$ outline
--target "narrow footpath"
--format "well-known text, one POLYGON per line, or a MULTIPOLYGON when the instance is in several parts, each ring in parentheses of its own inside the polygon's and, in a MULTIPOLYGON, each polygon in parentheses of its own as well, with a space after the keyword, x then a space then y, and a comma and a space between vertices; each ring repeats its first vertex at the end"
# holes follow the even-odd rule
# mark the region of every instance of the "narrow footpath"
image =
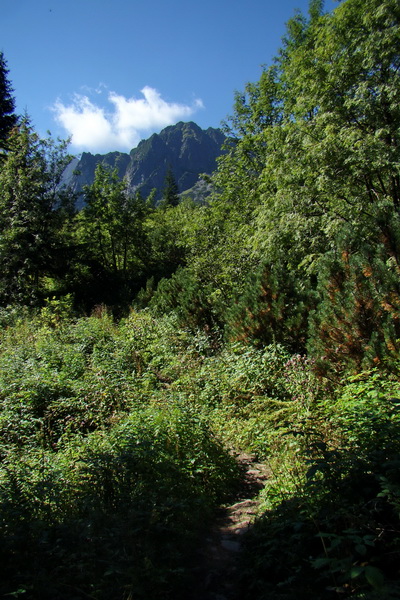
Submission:
POLYGON ((242 547, 242 537, 249 529, 257 513, 258 503, 257 497, 260 490, 264 487, 268 474, 268 468, 263 464, 257 463, 254 456, 247 454, 235 454, 235 458, 243 468, 244 476, 242 488, 236 502, 229 506, 221 508, 216 520, 208 533, 204 546, 199 551, 198 565, 195 570, 195 588, 190 600, 238 600, 237 587, 240 565, 240 555, 242 547))

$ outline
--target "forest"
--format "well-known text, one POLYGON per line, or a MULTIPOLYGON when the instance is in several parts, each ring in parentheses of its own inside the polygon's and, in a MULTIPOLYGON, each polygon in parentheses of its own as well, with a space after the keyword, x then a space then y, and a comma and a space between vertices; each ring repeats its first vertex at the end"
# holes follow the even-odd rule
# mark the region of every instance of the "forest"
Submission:
MULTIPOLYGON (((27 115, 16 116, 12 80, 4 53, 0 58, 0 597, 30 600, 193 600, 196 550, 219 509, 236 499, 244 476, 233 452, 250 452, 268 468, 268 477, 257 498, 259 510, 242 542, 234 588, 219 600, 400 599, 400 5, 398 0, 345 0, 326 13, 321 0, 311 0, 307 14, 298 13, 290 20, 273 63, 263 68, 260 78, 233 96, 232 116, 224 124, 226 144, 210 181, 213 192, 204 203, 180 196, 170 173, 160 202, 128 191, 116 172, 99 164, 93 184, 84 187, 84 207, 77 211, 75 195, 61 183, 70 158, 67 141, 39 137, 27 115)), ((199 600, 218 600, 210 593, 199 600)))

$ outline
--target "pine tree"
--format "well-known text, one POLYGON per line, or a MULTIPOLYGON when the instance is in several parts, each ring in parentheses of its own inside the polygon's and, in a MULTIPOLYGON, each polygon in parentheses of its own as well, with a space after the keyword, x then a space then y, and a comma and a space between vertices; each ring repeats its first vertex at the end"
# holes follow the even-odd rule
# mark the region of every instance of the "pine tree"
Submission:
POLYGON ((13 90, 7 76, 8 76, 7 64, 5 60, 2 52, 0 52, 0 155, 7 147, 7 139, 11 130, 18 123, 18 118, 14 112, 15 106, 15 101, 12 95, 13 90))
POLYGON ((285 269, 283 263, 274 265, 265 264, 249 275, 244 292, 238 296, 226 312, 226 331, 228 339, 245 341, 261 347, 276 342, 284 345, 292 351, 304 353, 305 349, 305 343, 307 331, 307 316, 312 306, 311 296, 307 296, 307 290, 302 289, 301 282, 297 282, 291 273, 285 269))
POLYGON ((389 253, 382 235, 374 240, 362 241, 344 239, 338 240, 337 248, 324 257, 319 278, 319 304, 312 316, 310 323, 309 352, 316 357, 319 372, 332 378, 340 377, 344 371, 358 371, 376 366, 385 367, 391 369, 397 358, 400 350, 400 286, 399 275, 400 225, 399 220, 395 214, 392 220, 392 240, 396 240, 396 244, 389 253))

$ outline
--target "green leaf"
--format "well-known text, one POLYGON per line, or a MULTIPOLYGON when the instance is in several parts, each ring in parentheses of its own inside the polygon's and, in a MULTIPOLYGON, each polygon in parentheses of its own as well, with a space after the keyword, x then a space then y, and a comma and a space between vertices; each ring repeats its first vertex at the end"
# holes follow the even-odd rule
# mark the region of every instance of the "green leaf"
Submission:
POLYGON ((350 576, 352 579, 357 577, 359 576, 364 572, 365 568, 360 566, 353 566, 350 571, 350 576))
POLYGON ((384 578, 383 574, 380 569, 377 568, 369 565, 365 568, 365 575, 368 582, 371 585, 375 588, 379 588, 383 587, 384 583, 384 578))
POLYGON ((320 568, 327 566, 331 561, 330 559, 325 557, 320 557, 322 558, 318 558, 312 561, 312 566, 317 569, 320 568))

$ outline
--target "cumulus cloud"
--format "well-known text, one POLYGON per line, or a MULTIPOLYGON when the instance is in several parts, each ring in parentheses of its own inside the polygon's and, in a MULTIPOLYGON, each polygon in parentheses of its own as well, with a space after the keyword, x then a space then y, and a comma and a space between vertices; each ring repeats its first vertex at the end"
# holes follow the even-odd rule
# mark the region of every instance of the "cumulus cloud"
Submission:
POLYGON ((108 95, 110 111, 91 101, 87 95, 75 94, 70 105, 66 105, 59 100, 54 104, 53 109, 57 121, 72 139, 72 144, 78 149, 97 151, 107 151, 119 149, 129 150, 136 146, 142 137, 163 127, 191 117, 198 109, 203 108, 202 100, 195 100, 192 105, 187 105, 168 102, 164 100, 156 89, 146 86, 141 90, 142 98, 128 98, 110 91, 108 95))

